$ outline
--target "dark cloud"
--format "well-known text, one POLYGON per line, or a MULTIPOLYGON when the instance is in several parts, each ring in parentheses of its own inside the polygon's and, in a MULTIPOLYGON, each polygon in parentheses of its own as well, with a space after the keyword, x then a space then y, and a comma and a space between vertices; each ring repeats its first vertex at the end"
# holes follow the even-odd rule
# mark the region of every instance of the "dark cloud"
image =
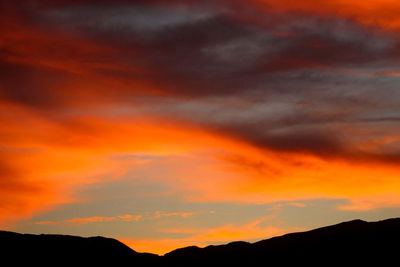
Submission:
POLYGON ((246 141, 259 147, 281 151, 306 152, 325 157, 357 155, 395 159, 394 153, 385 150, 381 153, 359 151, 360 141, 382 138, 387 132, 376 133, 383 120, 394 134, 399 130, 396 126, 400 96, 398 89, 399 40, 396 33, 375 27, 362 25, 351 19, 337 16, 324 16, 291 12, 261 11, 242 1, 174 1, 45 1, 36 0, 29 3, 19 1, 5 5, 3 15, 8 26, 0 29, 11 37, 1 45, 1 96, 10 101, 52 110, 57 106, 68 107, 77 102, 96 102, 131 103, 135 111, 200 124, 208 128, 246 141))
POLYGON ((329 132, 317 132, 310 129, 306 130, 300 130, 290 129, 290 131, 281 133, 267 133, 260 131, 242 131, 238 130, 234 132, 239 134, 247 140, 251 140, 256 146, 280 151, 303 152, 307 152, 311 151, 317 155, 326 156, 338 154, 344 151, 344 145, 340 142, 340 138, 335 135, 329 134, 329 132))
MULTIPOLYGON (((53 28, 68 32, 72 31, 79 38, 88 39, 119 49, 119 56, 98 55, 97 60, 109 59, 114 62, 127 64, 146 70, 147 79, 163 90, 177 95, 197 96, 229 94, 252 90, 268 91, 279 86, 282 81, 277 81, 275 74, 282 74, 290 79, 291 72, 303 69, 310 69, 319 74, 321 67, 352 67, 384 60, 393 61, 396 54, 394 37, 341 18, 325 18, 288 14, 279 15, 251 12, 257 18, 252 21, 241 19, 242 14, 238 12, 237 5, 216 6, 206 1, 203 8, 190 8, 191 4, 181 5, 163 5, 159 3, 120 1, 112 4, 106 0, 95 5, 90 1, 79 1, 79 4, 54 4, 39 8, 30 8, 36 16, 36 23, 48 29, 53 28)), ((243 6, 242 11, 247 16, 251 7, 243 6)), ((310 77, 298 77, 304 82, 310 77)))
MULTIPOLYGON (((72 30, 77 38, 90 39, 118 49, 119 55, 112 58, 112 62, 122 62, 147 71, 146 79, 167 92, 185 96, 221 95, 253 90, 271 91, 275 88, 284 86, 285 81, 277 80, 276 75, 290 79, 293 71, 308 69, 318 74, 321 68, 359 68, 364 65, 388 61, 395 62, 397 41, 394 35, 385 34, 377 29, 367 28, 344 18, 326 18, 307 16, 296 14, 266 14, 251 10, 251 6, 243 6, 239 11, 237 7, 238 3, 222 6, 206 1, 200 8, 198 4, 184 4, 164 5, 157 2, 133 2, 121 1, 111 4, 105 0, 95 5, 89 1, 80 1, 77 5, 51 5, 41 9, 36 9, 36 23, 68 32, 72 30), (254 16, 252 20, 245 20, 250 15, 254 16)), ((300 85, 313 77, 298 77, 301 81, 300 85)))
POLYGON ((20 64, 16 64, 5 62, 0 62, 0 69, 3 69, 0 73, 0 82, 1 96, 6 99, 13 102, 22 103, 40 108, 43 107, 48 107, 60 104, 64 101, 57 95, 57 89, 67 77, 66 73, 54 70, 29 66, 20 64))

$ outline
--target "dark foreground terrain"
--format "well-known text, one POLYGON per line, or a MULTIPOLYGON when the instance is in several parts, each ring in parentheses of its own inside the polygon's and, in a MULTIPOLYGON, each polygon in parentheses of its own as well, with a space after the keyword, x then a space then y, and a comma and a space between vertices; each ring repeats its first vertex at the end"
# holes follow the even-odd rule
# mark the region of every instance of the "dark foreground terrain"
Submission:
POLYGON ((209 246, 205 248, 189 247, 175 250, 162 256, 146 253, 138 253, 114 239, 99 237, 82 238, 73 236, 53 235, 34 235, 0 231, 0 259, 4 266, 58 266, 71 265, 80 266, 85 265, 116 266, 120 265, 129 266, 286 266, 290 265, 313 266, 360 266, 364 265, 389 266, 398 266, 400 262, 400 218, 374 222, 368 222, 357 220, 304 232, 288 234, 254 243, 236 242, 218 246, 209 246))

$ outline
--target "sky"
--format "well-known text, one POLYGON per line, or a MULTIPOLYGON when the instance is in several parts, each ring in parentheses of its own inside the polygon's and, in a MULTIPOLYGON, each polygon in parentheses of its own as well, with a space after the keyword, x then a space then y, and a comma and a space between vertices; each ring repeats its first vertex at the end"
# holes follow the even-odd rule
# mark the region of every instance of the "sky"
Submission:
POLYGON ((137 251, 163 254, 177 248, 191 245, 204 246, 240 240, 255 241, 286 233, 305 230, 353 219, 376 220, 400 216, 400 2, 396 0, 302 0, 201 0, 136 0, 1 0, 0 9, 0 229, 28 233, 53 233, 87 236, 101 235, 118 239, 137 251))

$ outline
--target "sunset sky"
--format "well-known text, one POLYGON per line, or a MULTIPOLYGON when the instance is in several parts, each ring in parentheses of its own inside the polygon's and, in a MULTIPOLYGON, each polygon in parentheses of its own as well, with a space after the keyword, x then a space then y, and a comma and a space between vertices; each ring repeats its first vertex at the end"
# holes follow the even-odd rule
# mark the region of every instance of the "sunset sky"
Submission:
POLYGON ((400 215, 400 0, 168 0, 0 0, 0 229, 28 233, 52 233, 91 236, 99 235, 116 238, 137 251, 163 254, 176 248, 191 245, 203 246, 239 240, 254 241, 294 231, 300 231, 353 219, 377 220, 400 215))

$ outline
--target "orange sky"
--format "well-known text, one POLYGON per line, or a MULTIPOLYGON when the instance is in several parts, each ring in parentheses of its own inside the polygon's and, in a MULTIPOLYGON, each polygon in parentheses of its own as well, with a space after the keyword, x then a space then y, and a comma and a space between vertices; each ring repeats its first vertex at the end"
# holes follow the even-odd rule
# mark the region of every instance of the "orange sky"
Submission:
POLYGON ((298 1, 288 0, 283 1, 255 0, 254 3, 270 7, 275 8, 279 11, 287 11, 313 13, 323 16, 339 16, 356 20, 364 24, 382 27, 386 27, 390 29, 396 29, 400 26, 397 14, 400 8, 399 2, 394 0, 372 0, 368 1, 356 0, 351 1, 339 0, 330 0, 322 2, 315 0, 298 1))
POLYGON ((155 1, 72 1, 29 0, 1 2, 0 51, 0 129, 0 228, 25 232, 55 232, 84 235, 101 234, 118 238, 137 250, 164 253, 178 247, 194 244, 202 246, 241 239, 254 240, 315 226, 305 223, 300 211, 308 211, 320 223, 323 201, 333 201, 328 208, 332 215, 321 223, 334 222, 343 218, 397 216, 400 204, 400 145, 398 75, 400 71, 398 52, 400 45, 398 36, 400 4, 396 1, 275 1, 263 0, 241 1, 155 1), (219 205, 232 214, 246 213, 240 217, 229 217, 213 209, 219 205), (128 204, 126 210, 111 203, 117 200, 128 204), (125 226, 117 232, 112 231, 121 224, 125 226), (141 186, 152 188, 141 192, 141 186))

